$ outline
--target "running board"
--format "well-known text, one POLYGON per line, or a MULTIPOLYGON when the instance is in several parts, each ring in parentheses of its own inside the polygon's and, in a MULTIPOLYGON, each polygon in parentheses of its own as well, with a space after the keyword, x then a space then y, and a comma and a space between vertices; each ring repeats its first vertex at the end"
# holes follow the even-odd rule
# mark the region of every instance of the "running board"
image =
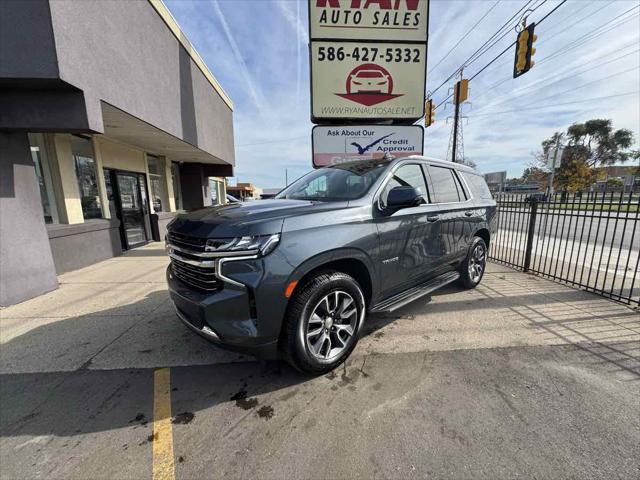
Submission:
POLYGON ((395 295, 377 304, 370 310, 372 313, 387 312, 392 312, 456 280, 460 278, 459 272, 447 272, 425 283, 395 295))

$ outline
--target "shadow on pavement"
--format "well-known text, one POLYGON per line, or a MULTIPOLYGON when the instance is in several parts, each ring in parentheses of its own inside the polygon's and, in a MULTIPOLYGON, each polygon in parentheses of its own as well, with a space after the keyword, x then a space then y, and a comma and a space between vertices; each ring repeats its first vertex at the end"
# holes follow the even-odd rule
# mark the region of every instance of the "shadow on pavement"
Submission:
MULTIPOLYGON (((260 405, 256 397, 310 381, 311 377, 298 373, 283 363, 238 362, 236 357, 226 357, 215 347, 208 344, 180 324, 167 304, 166 291, 152 292, 139 302, 85 315, 55 320, 14 337, 2 345, 2 367, 4 372, 0 377, 0 436, 39 435, 71 436, 83 432, 96 432, 133 426, 146 429, 153 416, 153 373, 156 368, 173 365, 172 372, 180 371, 182 380, 172 384, 179 391, 183 382, 192 377, 189 414, 228 402, 248 412, 269 415, 268 405, 260 405), (214 365, 190 363, 198 352, 220 356, 214 365), (110 346, 138 329, 138 334, 122 350, 109 351, 110 346), (106 353, 115 357, 97 367, 93 362, 106 353), (159 356, 147 359, 149 343, 159 356), (174 355, 170 362, 162 354, 174 355), (127 365, 112 368, 108 365, 127 365)), ((614 333, 625 334, 625 327, 607 318, 590 315, 563 317, 548 312, 548 302, 587 302, 596 298, 577 291, 567 290, 551 295, 533 292, 511 296, 485 285, 474 292, 475 298, 448 302, 447 298, 461 290, 453 286, 434 293, 427 311, 459 311, 498 308, 506 308, 514 313, 514 319, 525 321, 545 334, 553 335, 566 343, 576 345, 594 359, 640 378, 637 342, 602 342, 588 329, 580 327, 581 322, 601 321, 609 324, 614 333)), ((374 315, 370 319, 362 335, 370 335, 397 319, 424 312, 424 300, 419 307, 411 304, 392 315, 374 315)), ((327 378, 348 374, 331 372, 327 378)), ((637 320, 637 314, 627 314, 637 320)))

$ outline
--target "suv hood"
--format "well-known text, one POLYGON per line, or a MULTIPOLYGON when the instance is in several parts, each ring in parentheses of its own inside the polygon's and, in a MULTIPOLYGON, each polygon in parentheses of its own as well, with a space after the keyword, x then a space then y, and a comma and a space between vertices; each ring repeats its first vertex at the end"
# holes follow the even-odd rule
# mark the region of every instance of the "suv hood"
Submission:
POLYGON ((284 220, 286 218, 308 214, 342 209, 347 206, 349 202, 321 202, 281 199, 283 200, 259 200, 245 203, 203 208, 186 213, 178 214, 174 220, 168 225, 168 230, 187 235, 203 238, 229 238, 246 235, 267 235, 281 232, 284 220))

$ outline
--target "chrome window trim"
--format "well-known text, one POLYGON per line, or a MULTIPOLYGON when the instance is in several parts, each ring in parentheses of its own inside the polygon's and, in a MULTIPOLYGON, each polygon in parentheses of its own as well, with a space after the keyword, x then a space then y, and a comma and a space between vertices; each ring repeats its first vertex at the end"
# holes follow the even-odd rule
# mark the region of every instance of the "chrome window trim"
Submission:
MULTIPOLYGON (((380 197, 382 192, 396 171, 402 166, 412 164, 423 165, 427 167, 431 166, 450 169, 456 171, 456 168, 438 163, 432 163, 428 160, 424 160, 417 158, 408 157, 405 161, 401 161, 394 165, 386 175, 382 182, 374 194, 374 204, 379 211, 381 211, 380 204, 380 197)), ((460 202, 429 202, 411 208, 422 208, 430 206, 439 206, 458 205, 462 208, 466 208, 468 203, 473 202, 473 197, 469 189, 467 187, 467 192, 471 195, 464 201, 460 202)), ((429 190, 425 195, 431 200, 431 193, 429 190)), ((429 189, 429 183, 425 177, 427 184, 427 189, 429 189)), ((461 174, 457 177, 460 178, 461 174)))
MULTIPOLYGON (((405 161, 401 161, 392 167, 383 179, 380 185, 376 190, 374 196, 374 202, 373 202, 379 211, 383 210, 380 205, 380 197, 389 182, 395 174, 401 167, 414 164, 419 166, 422 170, 422 166, 425 162, 415 159, 408 159, 405 161)), ((422 172, 425 184, 427 191, 422 195, 427 197, 427 201, 431 199, 431 195, 429 193, 429 187, 428 182, 423 172, 422 172)), ((426 205, 434 205, 428 201, 425 203, 412 208, 422 207, 426 205)))
MULTIPOLYGON (((430 205, 444 206, 451 205, 460 205, 462 209, 466 204, 472 201, 472 197, 465 199, 465 201, 451 202, 435 202, 430 205)), ((432 166, 438 168, 446 168, 456 172, 456 168, 444 165, 438 164, 430 164, 429 162, 425 162, 427 167, 432 166)), ((458 179, 461 176, 456 175, 458 179)), ((428 168, 427 171, 428 173, 428 168)))
POLYGON ((469 173, 467 172, 456 172, 460 174, 457 175, 458 179, 465 185, 463 185, 467 192, 469 197, 468 200, 472 200, 475 198, 473 193, 465 177, 462 173, 469 173))

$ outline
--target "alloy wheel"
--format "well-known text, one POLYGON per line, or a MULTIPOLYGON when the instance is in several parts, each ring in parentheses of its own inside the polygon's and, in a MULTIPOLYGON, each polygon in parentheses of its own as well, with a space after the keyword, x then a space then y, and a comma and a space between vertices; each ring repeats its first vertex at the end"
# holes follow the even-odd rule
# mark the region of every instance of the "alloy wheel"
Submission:
POLYGON ((331 360, 337 357, 351 345, 356 330, 358 319, 358 310, 356 302, 350 294, 342 290, 337 290, 326 295, 319 301, 313 310, 306 328, 306 341, 309 351, 314 357, 324 360, 331 360))
POLYGON ((477 244, 473 249, 469 260, 468 267, 469 276, 472 282, 477 283, 479 282, 482 276, 486 263, 486 251, 483 245, 477 244))

